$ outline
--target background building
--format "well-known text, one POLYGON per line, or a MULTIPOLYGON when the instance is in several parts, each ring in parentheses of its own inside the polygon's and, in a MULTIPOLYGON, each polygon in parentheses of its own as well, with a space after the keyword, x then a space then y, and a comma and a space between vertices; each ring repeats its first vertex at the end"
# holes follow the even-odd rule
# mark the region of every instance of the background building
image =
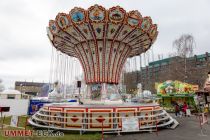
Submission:
POLYGON ((0 93, 0 99, 21 99, 21 93, 17 90, 7 89, 9 90, 5 90, 1 92, 0 93))
POLYGON ((45 88, 46 85, 50 85, 46 83, 30 82, 23 81, 25 82, 20 81, 16 81, 15 84, 15 89, 21 92, 22 93, 23 93, 36 96, 37 94, 41 94, 45 88))
POLYGON ((137 71, 126 73, 125 74, 124 82, 125 82, 127 93, 135 93, 137 86, 138 83, 142 83, 142 88, 147 90, 151 90, 153 92, 151 93, 156 93, 155 86, 155 82, 163 82, 167 80, 177 80, 185 82, 192 84, 197 84, 202 89, 208 73, 210 70, 210 53, 204 53, 206 54, 198 55, 193 56, 195 57, 184 58, 177 56, 164 59, 152 62, 150 62, 148 66, 141 68, 141 71, 137 71))

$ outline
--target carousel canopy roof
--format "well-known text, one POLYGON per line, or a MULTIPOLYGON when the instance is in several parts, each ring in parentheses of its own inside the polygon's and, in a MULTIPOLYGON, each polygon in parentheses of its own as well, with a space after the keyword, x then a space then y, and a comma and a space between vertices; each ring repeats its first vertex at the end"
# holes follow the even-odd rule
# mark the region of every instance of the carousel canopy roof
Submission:
POLYGON ((118 83, 123 66, 127 58, 138 55, 148 50, 154 42, 158 34, 157 25, 152 23, 151 17, 144 17, 137 11, 133 11, 127 12, 122 8, 118 6, 110 8, 111 9, 107 10, 103 7, 98 5, 94 5, 86 10, 76 7, 68 13, 59 13, 54 20, 49 20, 48 36, 54 47, 58 50, 70 56, 77 57, 79 60, 83 68, 86 83, 113 83, 117 84, 118 83))
POLYGON ((62 52, 71 56, 77 57, 78 54, 75 51, 75 47, 84 43, 94 42, 94 45, 99 45, 98 41, 103 41, 103 45, 109 43, 114 44, 114 42, 118 42, 122 45, 128 46, 132 49, 128 56, 130 57, 141 54, 150 48, 150 47, 156 39, 158 33, 156 24, 153 24, 151 18, 147 16, 143 18, 139 11, 133 11, 127 12, 122 8, 118 6, 110 8, 111 9, 107 10, 103 7, 98 5, 94 5, 86 10, 81 8, 76 7, 72 9, 69 13, 60 13, 56 16, 55 20, 50 20, 49 23, 48 34, 50 39, 55 47, 62 52))

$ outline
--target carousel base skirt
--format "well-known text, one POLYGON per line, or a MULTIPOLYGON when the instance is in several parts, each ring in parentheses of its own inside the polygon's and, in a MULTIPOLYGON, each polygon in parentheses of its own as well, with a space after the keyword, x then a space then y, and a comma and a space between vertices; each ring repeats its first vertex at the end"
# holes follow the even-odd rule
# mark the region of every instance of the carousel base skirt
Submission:
POLYGON ((101 131, 122 132, 147 131, 151 131, 152 129, 156 130, 161 127, 171 128, 175 128, 179 123, 175 120, 164 110, 157 104, 129 104, 129 103, 109 105, 83 105, 63 103, 53 103, 51 104, 46 104, 37 112, 29 119, 29 123, 35 127, 62 130, 67 130, 90 131, 101 131))

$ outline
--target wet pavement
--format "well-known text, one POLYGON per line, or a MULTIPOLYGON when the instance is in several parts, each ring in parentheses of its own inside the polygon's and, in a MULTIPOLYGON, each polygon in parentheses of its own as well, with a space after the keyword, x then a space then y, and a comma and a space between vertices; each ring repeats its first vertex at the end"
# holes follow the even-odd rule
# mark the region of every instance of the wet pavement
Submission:
POLYGON ((196 116, 186 117, 180 117, 182 118, 177 117, 176 119, 172 113, 173 118, 174 118, 179 122, 179 126, 178 126, 174 129, 163 129, 159 131, 157 132, 159 133, 154 132, 150 133, 149 132, 137 133, 132 133, 122 134, 121 136, 113 135, 108 135, 106 139, 107 140, 210 140, 210 120, 208 117, 208 121, 209 123, 204 125, 203 128, 203 134, 202 136, 199 120, 196 116))

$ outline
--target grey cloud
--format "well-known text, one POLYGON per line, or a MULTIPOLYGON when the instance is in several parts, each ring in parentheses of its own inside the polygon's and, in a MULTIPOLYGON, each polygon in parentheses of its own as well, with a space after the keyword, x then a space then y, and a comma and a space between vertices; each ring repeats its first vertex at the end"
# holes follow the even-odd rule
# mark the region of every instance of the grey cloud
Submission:
MULTIPOLYGON (((185 33, 191 33, 195 38, 197 46, 195 53, 200 54, 210 50, 209 47, 210 42, 209 38, 210 34, 210 17, 209 15, 210 11, 209 4, 210 6, 210 1, 206 0, 199 1, 197 0, 145 0, 122 0, 118 1, 110 0, 56 0, 38 0, 34 1, 22 0, 1 0, 0 4, 0 62, 8 62, 8 65, 14 65, 10 62, 18 60, 23 62, 18 65, 24 69, 25 63, 31 63, 35 58, 37 63, 38 62, 42 63, 43 60, 49 60, 51 53, 50 44, 47 37, 45 28, 48 24, 49 19, 55 19, 58 12, 63 12, 67 13, 74 7, 81 7, 86 9, 92 5, 97 4, 101 5, 108 9, 113 6, 119 5, 127 11, 134 10, 139 10, 143 16, 151 16, 154 23, 158 24, 159 35, 156 42, 154 44, 154 54, 164 54, 164 56, 172 52, 172 42, 182 34, 185 33), (24 62, 27 58, 28 62, 24 62)), ((0 76, 3 76, 5 81, 11 81, 6 83, 10 85, 16 79, 23 79, 24 75, 17 72, 15 76, 9 73, 5 76, 0 74, 0 76)), ((39 72, 34 72, 28 80, 33 79, 42 79, 46 81, 48 80, 41 75, 46 73, 46 67, 40 68, 39 72)), ((32 66, 31 69, 35 68, 37 66, 32 66)))
POLYGON ((20 59, 24 61, 24 59, 40 58, 44 59, 48 58, 46 59, 50 58, 50 55, 51 51, 49 50, 44 49, 40 51, 40 49, 35 49, 29 46, 28 48, 23 47, 21 48, 14 48, 7 50, 9 49, 1 49, 0 56, 1 56, 0 58, 1 62, 3 59, 4 61, 9 60, 15 60, 13 61, 20 59))

